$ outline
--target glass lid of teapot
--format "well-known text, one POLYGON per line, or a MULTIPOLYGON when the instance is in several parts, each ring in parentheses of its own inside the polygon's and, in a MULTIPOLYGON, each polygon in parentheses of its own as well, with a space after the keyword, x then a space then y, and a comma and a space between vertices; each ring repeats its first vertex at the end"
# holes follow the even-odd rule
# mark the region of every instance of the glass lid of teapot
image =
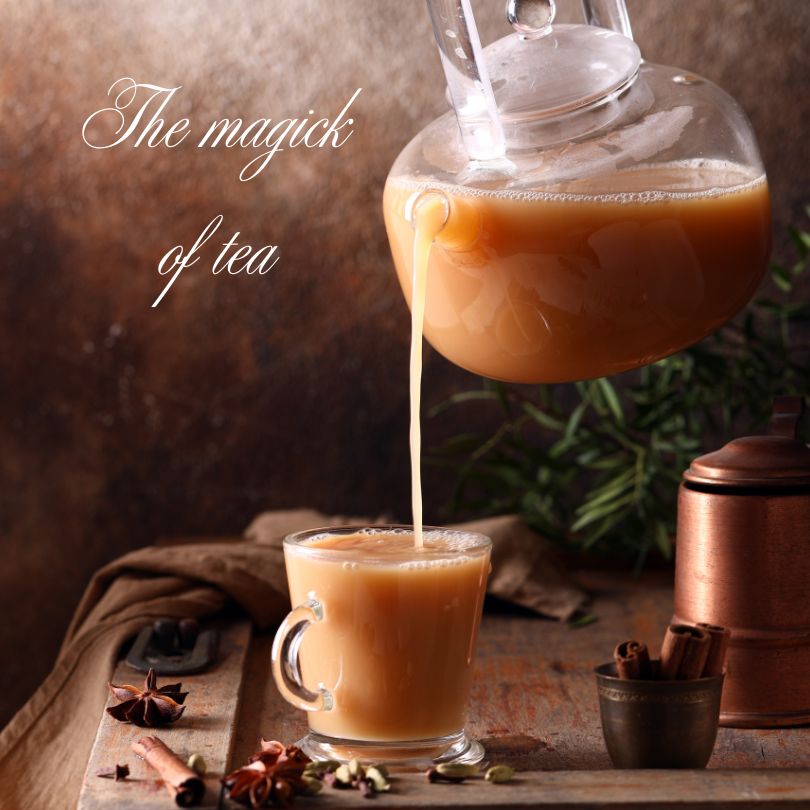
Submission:
POLYGON ((523 126, 557 117, 622 93, 634 81, 641 63, 640 51, 635 44, 623 0, 583 0, 587 25, 554 25, 555 0, 508 0, 506 14, 514 33, 482 49, 469 0, 427 0, 452 103, 457 117, 465 150, 472 160, 495 160, 511 150, 541 145, 549 136, 536 128, 529 133, 523 126))

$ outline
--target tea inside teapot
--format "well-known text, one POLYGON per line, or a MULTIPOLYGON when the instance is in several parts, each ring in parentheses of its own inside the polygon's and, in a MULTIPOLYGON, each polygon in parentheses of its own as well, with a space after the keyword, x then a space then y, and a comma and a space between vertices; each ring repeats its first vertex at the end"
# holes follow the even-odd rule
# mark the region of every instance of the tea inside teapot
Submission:
POLYGON ((450 210, 446 239, 440 231, 427 260, 424 334, 434 348, 458 365, 483 376, 523 383, 568 381, 612 374, 659 359, 703 338, 739 311, 753 295, 768 261, 770 217, 767 186, 764 177, 741 166, 719 161, 695 165, 659 164, 532 191, 486 190, 432 183, 409 177, 389 178, 384 195, 385 218, 400 283, 409 303, 412 291, 414 230, 406 213, 410 200, 429 188, 446 194, 450 210))

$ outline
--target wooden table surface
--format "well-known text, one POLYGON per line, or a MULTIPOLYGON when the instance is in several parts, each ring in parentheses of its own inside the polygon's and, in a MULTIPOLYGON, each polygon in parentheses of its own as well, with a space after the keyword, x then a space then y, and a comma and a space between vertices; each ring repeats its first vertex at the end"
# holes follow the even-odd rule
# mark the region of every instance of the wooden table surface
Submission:
MULTIPOLYGON (((462 785, 429 785, 419 773, 397 775, 394 793, 376 798, 380 805, 396 807, 559 807, 563 808, 672 807, 810 807, 810 728, 771 730, 720 729, 713 756, 706 771, 613 771, 601 735, 593 667, 608 660, 617 641, 632 637, 648 641, 654 654, 672 611, 671 573, 649 574, 637 580, 625 575, 585 572, 578 575, 593 597, 592 611, 599 621, 577 629, 499 605, 489 605, 483 619, 469 721, 470 732, 483 742, 490 762, 509 764, 520 771, 518 779, 506 786, 475 782, 462 785)), ((292 743, 306 732, 306 718, 279 697, 268 670, 272 634, 256 634, 247 649, 230 763, 244 764, 262 736, 292 743)), ((368 807, 357 791, 328 791, 318 798, 298 801, 302 807, 368 807)))

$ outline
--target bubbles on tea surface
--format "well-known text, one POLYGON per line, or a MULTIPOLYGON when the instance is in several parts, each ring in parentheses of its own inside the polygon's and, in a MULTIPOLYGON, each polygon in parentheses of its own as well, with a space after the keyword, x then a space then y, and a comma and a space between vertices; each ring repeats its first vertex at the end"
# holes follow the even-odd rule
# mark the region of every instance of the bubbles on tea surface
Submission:
POLYGON ((457 567, 469 562, 474 558, 466 555, 459 555, 451 558, 444 558, 402 562, 398 565, 401 570, 414 571, 432 570, 446 568, 457 567))
POLYGON ((766 183, 765 175, 755 175, 751 169, 739 164, 726 161, 700 159, 657 166, 639 166, 636 170, 699 170, 713 177, 715 184, 711 187, 688 190, 677 189, 667 190, 631 191, 608 193, 582 193, 566 191, 548 191, 513 189, 485 189, 436 181, 427 182, 416 178, 401 177, 389 182, 402 188, 417 192, 427 190, 443 191, 455 196, 525 202, 580 203, 585 202, 619 204, 659 203, 675 200, 702 199, 714 198, 748 191, 766 183))
POLYGON ((455 552, 471 550, 480 547, 482 543, 482 536, 473 532, 467 532, 456 530, 430 529, 425 531, 426 551, 450 551, 455 552))
POLYGON ((324 531, 310 536, 299 544, 303 547, 314 545, 332 539, 335 535, 327 531, 324 531))
POLYGON ((360 567, 358 562, 348 561, 344 561, 342 564, 342 568, 345 570, 356 570, 360 567))

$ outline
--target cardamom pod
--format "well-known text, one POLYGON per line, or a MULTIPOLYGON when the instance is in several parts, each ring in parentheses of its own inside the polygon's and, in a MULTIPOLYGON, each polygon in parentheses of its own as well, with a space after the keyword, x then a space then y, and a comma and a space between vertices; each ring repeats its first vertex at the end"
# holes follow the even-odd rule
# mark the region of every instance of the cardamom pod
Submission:
POLYGON ((436 772, 441 776, 451 778, 468 778, 478 775, 479 769, 477 765, 458 763, 442 763, 436 766, 436 772))
POLYGON ((345 764, 342 764, 333 772, 336 784, 341 787, 346 787, 351 786, 352 780, 352 775, 349 766, 345 764))
POLYGON ((496 784, 505 783, 511 781, 514 776, 514 769, 505 765, 496 765, 491 767, 486 771, 485 780, 489 781, 496 784))
POLYGON ((323 786, 322 780, 313 776, 309 776, 305 773, 302 777, 302 781, 304 786, 304 795, 314 796, 315 795, 322 790, 323 786))
POLYGON ((430 768, 426 773, 427 780, 431 783, 441 782, 454 783, 462 783, 466 777, 455 777, 443 776, 439 774, 436 768, 430 768))
POLYGON ((372 765, 367 768, 365 772, 365 778, 373 784, 375 791, 380 792, 388 792, 391 786, 379 766, 372 765))
POLYGON ((200 776, 204 776, 206 774, 207 768, 204 758, 199 754, 195 753, 195 754, 190 755, 187 761, 187 766, 200 776))
POLYGON ((317 760, 307 763, 304 769, 304 774, 321 775, 328 772, 330 773, 334 771, 339 767, 340 763, 335 760, 317 760))

